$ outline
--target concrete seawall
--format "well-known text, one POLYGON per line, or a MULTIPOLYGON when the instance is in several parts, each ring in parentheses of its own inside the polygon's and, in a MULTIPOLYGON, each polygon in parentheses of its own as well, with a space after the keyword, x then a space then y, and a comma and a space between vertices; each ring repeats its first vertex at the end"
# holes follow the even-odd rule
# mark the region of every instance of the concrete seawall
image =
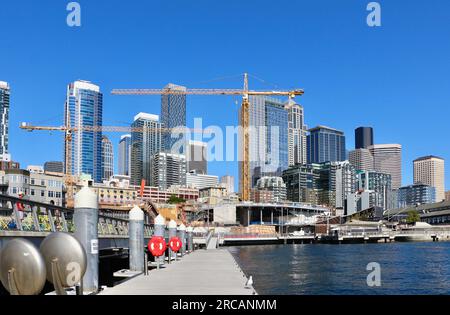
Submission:
POLYGON ((256 293, 253 287, 247 289, 245 286, 247 278, 237 264, 230 252, 226 249, 215 249, 213 250, 199 250, 187 255, 175 262, 168 264, 159 270, 154 269, 150 271, 148 275, 140 275, 112 288, 108 288, 100 293, 100 295, 252 295, 256 293))

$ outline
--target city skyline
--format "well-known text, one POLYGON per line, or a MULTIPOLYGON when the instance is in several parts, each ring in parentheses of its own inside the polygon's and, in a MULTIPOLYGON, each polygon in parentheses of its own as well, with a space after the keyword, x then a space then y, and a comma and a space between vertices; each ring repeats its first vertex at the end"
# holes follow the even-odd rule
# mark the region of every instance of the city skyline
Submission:
MULTIPOLYGON (((344 131, 347 139, 347 150, 351 148, 353 130, 360 125, 372 126, 376 132, 375 143, 400 143, 403 148, 402 157, 403 185, 413 184, 413 159, 432 154, 449 160, 450 156, 445 144, 445 136, 449 131, 443 115, 435 115, 430 112, 446 111, 445 103, 450 97, 449 92, 445 90, 440 73, 448 72, 447 64, 442 62, 450 50, 448 43, 436 41, 436 37, 447 38, 449 28, 438 24, 439 19, 428 16, 418 22, 422 27, 421 34, 430 34, 432 40, 426 42, 435 52, 416 66, 427 80, 419 79, 413 70, 404 71, 419 57, 427 53, 412 41, 417 35, 415 31, 406 28, 399 19, 404 15, 410 18, 421 15, 417 8, 385 3, 383 9, 395 16, 386 15, 383 27, 378 30, 370 29, 352 15, 360 10, 352 5, 328 3, 331 13, 320 12, 319 5, 302 3, 308 15, 299 12, 300 18, 286 22, 295 29, 282 28, 280 37, 288 37, 295 30, 304 32, 303 44, 293 43, 294 48, 313 44, 313 49, 296 53, 294 58, 307 60, 310 64, 292 62, 290 57, 271 66, 258 62, 274 53, 273 49, 253 55, 244 52, 241 59, 226 48, 221 56, 231 53, 225 60, 222 71, 216 64, 213 48, 220 44, 219 40, 212 39, 212 48, 207 48, 198 56, 192 56, 193 51, 199 52, 198 47, 187 46, 186 56, 177 61, 169 50, 164 48, 150 56, 161 57, 162 61, 145 58, 143 53, 129 52, 124 65, 118 65, 113 62, 122 51, 110 52, 105 59, 93 52, 84 52, 74 46, 107 36, 107 31, 87 21, 79 31, 63 25, 61 30, 50 30, 62 18, 56 9, 30 2, 29 8, 7 3, 0 14, 0 25, 6 27, 5 21, 11 22, 11 32, 5 35, 6 41, 12 41, 19 31, 14 31, 15 23, 31 23, 21 19, 17 22, 2 18, 4 14, 20 9, 28 14, 33 10, 43 10, 43 20, 31 28, 27 38, 41 38, 45 44, 67 36, 63 43, 74 50, 66 52, 73 62, 68 64, 48 50, 43 50, 48 54, 38 53, 40 62, 21 64, 43 46, 24 48, 24 42, 12 43, 10 51, 2 51, 1 56, 11 61, 4 65, 0 80, 8 82, 11 88, 11 108, 9 150, 13 158, 24 166, 52 160, 62 160, 61 134, 26 134, 17 127, 22 120, 37 123, 43 121, 51 125, 60 125, 62 121, 62 107, 65 85, 79 78, 92 81, 100 86, 104 94, 104 121, 124 125, 129 124, 135 114, 141 112, 159 113, 160 101, 159 97, 116 97, 109 94, 111 88, 128 87, 163 87, 169 82, 192 87, 240 87, 240 79, 223 82, 201 83, 210 78, 247 71, 260 75, 269 81, 288 87, 293 86, 305 88, 306 95, 296 101, 304 107, 306 125, 311 126, 322 124, 344 131), (339 56, 344 57, 343 62, 349 72, 340 83, 337 79, 345 68, 327 58, 328 54, 323 49, 329 45, 339 56), (387 43, 392 54, 391 58, 381 58, 369 49, 387 43), (354 54, 343 47, 356 38, 362 41, 354 54), (414 121, 433 122, 427 125, 428 133, 414 129, 414 121), (338 45, 332 39, 336 32, 347 34, 351 35, 338 45), (431 92, 413 96, 407 91, 419 88, 431 92), (328 33, 319 34, 313 27, 320 23, 324 25, 328 33), (45 68, 51 75, 36 82, 45 68), (325 44, 318 44, 314 36, 319 36, 325 44), (38 103, 28 95, 40 95, 38 103), (335 27, 335 21, 342 21, 342 27, 335 27), (386 36, 383 29, 389 29, 391 34, 386 36), (365 70, 351 69, 352 64, 365 70), (24 78, 23 73, 31 73, 30 78, 24 78), (403 59, 407 47, 409 58, 403 59), (37 36, 37 32, 45 34, 43 38, 37 36), (190 57, 191 65, 184 63, 190 57), (167 72, 166 65, 173 63, 167 72), (309 55, 319 50, 323 53, 309 55), (421 110, 426 103, 427 111, 421 110), (387 69, 391 75, 386 78, 387 69), (355 92, 355 85, 361 90, 355 92), (433 140, 427 134, 433 134, 433 140), (29 143, 25 149, 23 143, 29 143), (30 149, 36 154, 30 155, 30 149), (321 66, 326 58, 325 66, 321 66)), ((215 97, 187 97, 187 125, 192 126, 193 117, 204 116, 206 125, 237 124, 237 107, 232 103, 239 98, 215 97), (216 110, 205 112, 212 103, 216 110)), ((226 164, 213 162, 208 164, 210 173, 219 176, 229 174, 237 178, 237 163, 226 164)), ((220 6, 224 13, 216 16, 217 23, 212 23, 211 30, 220 30, 231 37, 237 34, 239 25, 228 30, 220 27, 228 11, 225 6, 220 6)), ((118 3, 112 10, 113 16, 123 9, 129 19, 137 13, 118 3)), ((125 40, 146 49, 155 44, 162 48, 165 40, 158 36, 153 43, 146 44, 125 40)), ((95 16, 100 9, 100 5, 87 3, 82 8, 95 16)), ((117 157, 119 133, 110 136, 117 157)), ((164 13, 169 9, 168 5, 158 3, 154 9, 164 13)), ((203 31, 195 26, 188 26, 189 34, 195 35, 203 31)), ((251 88, 268 88, 264 84, 252 79, 251 88)), ((124 32, 137 31, 134 24, 126 24, 124 32)), ((449 170, 446 170, 446 190, 450 185, 449 170)), ((168 23, 156 16, 156 21, 145 24, 168 23)), ((237 45, 242 42, 243 37, 232 37, 237 45)), ((279 21, 278 11, 274 9, 275 21, 279 21)), ((444 3, 435 4, 441 11, 444 3)), ((193 10, 186 7, 187 13, 194 14, 193 10)), ((261 26, 266 31, 271 30, 266 26, 261 26)), ((178 21, 170 21, 177 27, 178 21)), ((209 22, 213 17, 204 17, 209 22)), ((270 2, 263 3, 270 8, 270 2)), ((254 45, 257 39, 251 39, 254 45)), ((104 44, 107 50, 110 44, 104 44)))

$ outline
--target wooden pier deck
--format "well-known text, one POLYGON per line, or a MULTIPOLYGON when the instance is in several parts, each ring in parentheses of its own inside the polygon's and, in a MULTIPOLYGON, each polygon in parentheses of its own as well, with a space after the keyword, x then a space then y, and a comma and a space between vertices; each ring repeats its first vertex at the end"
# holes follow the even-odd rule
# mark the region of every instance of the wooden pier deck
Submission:
POLYGON ((170 264, 165 264, 163 268, 150 270, 148 275, 140 275, 116 286, 112 288, 108 288, 98 294, 103 295, 251 295, 257 292, 252 288, 245 288, 247 278, 237 264, 229 251, 225 249, 215 249, 211 250, 198 250, 174 261, 170 264))

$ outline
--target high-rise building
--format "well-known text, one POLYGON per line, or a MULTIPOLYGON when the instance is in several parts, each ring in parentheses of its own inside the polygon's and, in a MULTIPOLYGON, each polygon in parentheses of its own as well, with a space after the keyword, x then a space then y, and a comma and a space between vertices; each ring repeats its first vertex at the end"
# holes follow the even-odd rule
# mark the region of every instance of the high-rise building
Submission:
MULTIPOLYGON (((264 176, 281 176, 283 170, 288 169, 288 113, 285 108, 285 104, 278 99, 258 96, 250 96, 249 101, 249 125, 250 141, 249 146, 250 168, 251 186, 254 187, 258 179, 264 176)), ((239 169, 240 175, 242 172, 242 163, 240 163, 239 169)), ((242 132, 239 137, 242 144, 242 132)))
POLYGON ((415 184, 399 188, 398 193, 398 208, 404 208, 423 204, 436 203, 436 188, 434 187, 422 184, 415 184))
POLYGON ((444 159, 436 156, 427 156, 416 159, 413 163, 414 167, 414 184, 423 184, 431 186, 436 188, 436 201, 439 202, 445 199, 445 165, 444 159))
POLYGON ((145 180, 147 185, 152 182, 152 178, 153 172, 150 164, 152 156, 162 150, 162 135, 161 131, 162 125, 159 121, 159 117, 160 116, 146 113, 139 113, 134 117, 134 121, 131 126, 134 128, 142 128, 142 131, 135 131, 131 133, 131 160, 130 181, 132 185, 140 185, 142 180, 145 180))
POLYGON ((49 161, 44 163, 44 172, 63 173, 64 171, 64 166, 63 162, 59 161, 49 161))
POLYGON ((272 193, 272 200, 269 202, 282 202, 286 201, 286 185, 281 177, 272 177, 266 176, 258 179, 257 183, 255 187, 255 191, 268 191, 272 193))
POLYGON ((130 176, 131 172, 130 170, 131 168, 131 134, 126 134, 128 135, 122 135, 119 142, 119 149, 118 154, 119 152, 118 161, 118 171, 119 175, 123 175, 130 176))
POLYGON ((159 187, 159 188, 164 190, 169 188, 174 185, 186 186, 186 158, 184 155, 171 153, 159 152, 154 154, 151 158, 151 168, 152 172, 151 181, 151 186, 159 187))
MULTIPOLYGON (((165 93, 162 94, 161 99, 161 122, 165 128, 171 128, 186 127, 186 94, 180 93, 186 91, 186 87, 173 84, 168 84, 164 89, 165 93)), ((181 136, 178 138, 172 138, 172 134, 169 132, 163 134, 163 147, 165 151, 170 152, 172 151, 172 148, 175 143, 181 140, 181 136)), ((172 152, 175 153, 186 153, 184 152, 172 152)))
POLYGON ((402 179, 402 167, 401 163, 402 155, 402 146, 398 144, 377 144, 368 147, 368 148, 372 155, 374 160, 374 170, 378 172, 390 174, 392 178, 392 189, 397 189, 401 187, 402 179))
POLYGON ((228 194, 233 194, 235 193, 234 182, 235 181, 234 177, 229 175, 225 175, 220 178, 220 184, 227 189, 228 194))
POLYGON ((103 180, 109 180, 111 176, 115 175, 114 174, 114 154, 112 142, 107 137, 103 135, 102 138, 102 160, 103 176, 103 180))
POLYGON ((7 82, 0 81, 0 161, 10 161, 9 150, 8 152, 9 122, 10 95, 10 88, 7 82))
POLYGON ((390 204, 389 199, 389 195, 392 190, 392 178, 391 174, 378 172, 374 171, 360 171, 356 173, 358 177, 357 186, 357 190, 362 191, 371 191, 375 192, 375 201, 373 205, 387 210, 390 204))
POLYGON ((290 99, 286 105, 286 109, 288 112, 288 162, 289 166, 297 164, 307 164, 307 146, 306 142, 307 136, 307 127, 304 123, 304 110, 302 106, 296 103, 290 99))
POLYGON ((218 176, 204 174, 198 173, 194 170, 195 171, 191 171, 186 174, 186 186, 192 188, 203 189, 217 186, 219 181, 218 176))
POLYGON ((188 172, 194 171, 198 174, 207 174, 207 143, 198 141, 189 140, 187 144, 186 155, 187 164, 187 168, 188 172))
POLYGON ((373 129, 370 127, 360 127, 355 130, 355 149, 367 149, 368 147, 373 145, 374 143, 373 129))
POLYGON ((320 204, 323 189, 321 183, 321 176, 317 165, 307 164, 298 164, 290 167, 283 172, 283 179, 286 184, 287 194, 287 200, 294 202, 310 203, 316 205, 320 204))
POLYGON ((309 130, 310 133, 307 137, 308 164, 340 161, 345 161, 346 159, 345 136, 343 132, 338 130, 323 126, 319 126, 309 130))
MULTIPOLYGON (((68 85, 65 107, 65 116, 66 126, 70 125, 73 128, 79 128, 80 132, 76 132, 72 135, 71 148, 71 169, 67 172, 74 175, 89 174, 95 182, 101 182, 103 176, 102 171, 102 132, 95 130, 83 130, 84 127, 102 127, 103 96, 98 86, 86 81, 76 81, 68 85)), ((66 150, 64 156, 65 160, 68 158, 66 150)))
POLYGON ((368 208, 375 207, 376 205, 377 194, 373 191, 367 190, 369 191, 358 191, 347 195, 345 203, 345 215, 351 215, 357 212, 368 209, 368 208))
POLYGON ((374 170, 374 161, 373 157, 371 153, 368 149, 362 148, 358 148, 360 149, 356 149, 349 152, 349 162, 354 166, 356 170, 362 170, 367 171, 374 170))
POLYGON ((347 161, 343 162, 333 162, 329 163, 330 180, 329 181, 329 189, 333 196, 335 200, 330 200, 329 206, 335 207, 337 209, 345 209, 345 200, 347 195, 356 191, 357 181, 356 169, 352 164, 347 161))

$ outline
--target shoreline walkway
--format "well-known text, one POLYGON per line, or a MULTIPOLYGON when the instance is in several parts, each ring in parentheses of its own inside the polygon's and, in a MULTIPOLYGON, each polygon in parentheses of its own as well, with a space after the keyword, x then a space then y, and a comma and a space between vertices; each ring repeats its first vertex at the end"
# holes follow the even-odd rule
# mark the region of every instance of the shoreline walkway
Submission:
POLYGON ((249 288, 245 288, 247 278, 237 264, 232 255, 227 249, 216 249, 212 250, 197 250, 169 264, 166 263, 162 269, 152 269, 147 276, 140 275, 111 288, 107 288, 98 294, 103 295, 252 295, 255 291, 253 287, 249 288))

